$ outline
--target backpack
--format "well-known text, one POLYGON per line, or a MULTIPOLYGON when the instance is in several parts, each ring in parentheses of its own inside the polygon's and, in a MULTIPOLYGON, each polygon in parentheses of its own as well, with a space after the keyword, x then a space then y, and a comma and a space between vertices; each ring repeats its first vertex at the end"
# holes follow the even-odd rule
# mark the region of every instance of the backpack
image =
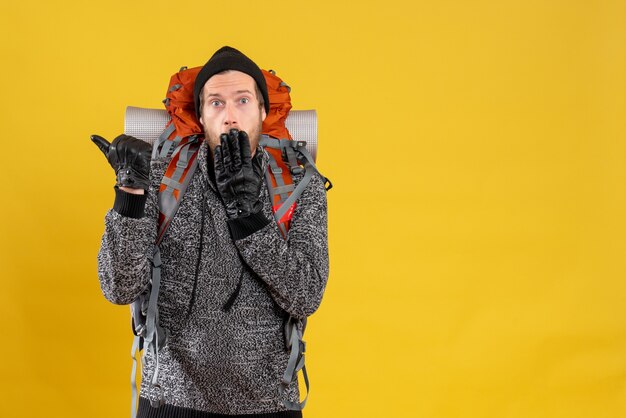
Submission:
MULTIPOLYGON (((159 245, 175 213, 198 164, 197 154, 204 137, 203 129, 195 115, 193 92, 194 81, 201 67, 190 68, 183 67, 171 77, 166 96, 163 102, 171 118, 153 147, 152 159, 170 159, 160 186, 158 196, 159 215, 157 236, 152 257, 152 276, 148 287, 131 305, 131 325, 134 336, 131 354, 133 361, 131 376, 132 400, 130 417, 136 418, 138 395, 136 382, 137 364, 137 354, 144 350, 144 356, 149 352, 155 357, 155 369, 149 385, 157 392, 157 399, 150 402, 154 408, 164 404, 163 392, 158 383, 159 364, 158 353, 167 341, 167 330, 159 325, 157 304, 161 275, 161 263, 159 245)), ((269 156, 268 170, 265 175, 276 222, 282 235, 286 239, 297 198, 301 195, 315 172, 319 174, 311 154, 307 151, 305 141, 293 141, 285 125, 285 121, 291 108, 290 87, 271 71, 262 70, 267 84, 270 101, 270 111, 264 119, 260 144, 269 156), (293 175, 304 174, 298 185, 294 186, 293 175)), ((287 315, 284 324, 285 345, 290 354, 287 366, 281 382, 281 395, 285 395, 289 384, 296 380, 301 369, 308 393, 302 402, 292 402, 284 398, 283 403, 288 410, 303 410, 309 395, 309 382, 304 363, 305 344, 303 337, 307 319, 300 320, 287 315)), ((324 176, 326 189, 330 190, 332 183, 324 176)), ((232 305, 236 292, 226 304, 232 305)))

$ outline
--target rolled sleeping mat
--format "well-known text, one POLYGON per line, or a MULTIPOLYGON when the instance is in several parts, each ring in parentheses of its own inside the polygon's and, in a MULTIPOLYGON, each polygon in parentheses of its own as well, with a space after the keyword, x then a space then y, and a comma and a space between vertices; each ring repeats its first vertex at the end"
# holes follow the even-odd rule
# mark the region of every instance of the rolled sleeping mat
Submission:
MULTIPOLYGON (((152 144, 160 135, 163 131, 166 124, 171 118, 165 109, 153 109, 128 106, 125 113, 124 133, 143 140, 152 144)), ((315 160, 317 152, 317 116, 315 110, 291 110, 286 120, 286 126, 293 139, 306 142, 306 148, 315 160)))

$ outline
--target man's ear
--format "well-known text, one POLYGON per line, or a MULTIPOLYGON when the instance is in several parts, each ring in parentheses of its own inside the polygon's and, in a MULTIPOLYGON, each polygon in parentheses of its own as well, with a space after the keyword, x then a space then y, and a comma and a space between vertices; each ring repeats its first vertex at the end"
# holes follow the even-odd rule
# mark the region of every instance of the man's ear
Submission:
POLYGON ((265 106, 262 106, 262 121, 264 121, 267 115, 265 110, 265 106))

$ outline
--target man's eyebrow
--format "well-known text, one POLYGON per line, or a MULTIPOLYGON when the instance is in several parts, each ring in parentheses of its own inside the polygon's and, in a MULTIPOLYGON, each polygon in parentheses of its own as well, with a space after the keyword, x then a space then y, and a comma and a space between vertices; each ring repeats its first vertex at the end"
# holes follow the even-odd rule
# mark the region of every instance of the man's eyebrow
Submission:
MULTIPOLYGON (((208 97, 215 97, 222 98, 222 95, 218 93, 213 93, 209 92, 207 96, 208 97)), ((234 93, 238 94, 247 93, 251 95, 253 94, 251 91, 246 89, 247 90, 239 90, 234 93)))

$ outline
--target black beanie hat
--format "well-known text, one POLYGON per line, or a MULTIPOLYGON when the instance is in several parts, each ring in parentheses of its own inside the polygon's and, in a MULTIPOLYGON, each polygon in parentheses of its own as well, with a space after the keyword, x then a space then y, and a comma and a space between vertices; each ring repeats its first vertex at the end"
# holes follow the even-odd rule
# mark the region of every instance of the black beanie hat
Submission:
POLYGON ((270 105, 265 78, 259 67, 251 60, 241 52, 229 46, 224 46, 214 53, 197 75, 194 86, 194 100, 196 115, 200 120, 200 92, 207 81, 214 75, 227 70, 235 70, 240 71, 249 75, 254 79, 263 96, 266 113, 269 113, 270 105))

